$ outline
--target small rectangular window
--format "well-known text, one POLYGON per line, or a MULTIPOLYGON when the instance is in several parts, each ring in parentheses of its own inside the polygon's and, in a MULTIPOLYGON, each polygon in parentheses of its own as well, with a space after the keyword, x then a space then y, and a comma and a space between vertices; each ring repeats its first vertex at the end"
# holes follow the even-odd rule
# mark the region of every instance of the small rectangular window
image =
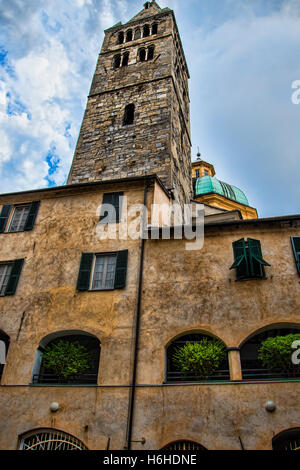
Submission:
POLYGON ((100 222, 107 223, 119 223, 121 219, 122 205, 122 200, 124 193, 122 192, 117 192, 115 193, 104 193, 100 215, 100 222))
POLYGON ((230 268, 231 269, 236 269, 236 280, 259 279, 265 279, 265 266, 271 266, 263 259, 260 241, 250 238, 248 238, 246 242, 243 238, 235 242, 233 242, 234 262, 230 268))
POLYGON ((98 290, 113 289, 114 287, 115 272, 116 264, 116 255, 96 255, 95 258, 92 285, 91 290, 98 290))
POLYGON ((128 254, 128 250, 123 250, 113 253, 84 253, 82 254, 77 284, 77 290, 82 291, 117 289, 125 288, 126 284, 128 254))
POLYGON ((8 230, 8 232, 14 232, 23 231, 26 223, 30 208, 30 207, 29 203, 25 205, 19 205, 14 208, 14 210, 10 224, 8 230))
POLYGON ((198 168, 196 171, 195 169, 196 178, 199 178, 200 176, 200 171, 198 168))
POLYGON ((295 260, 298 274, 300 274, 300 236, 292 236, 291 239, 292 246, 295 260))
POLYGON ((11 262, 0 263, 0 296, 11 295, 15 294, 22 268, 25 259, 18 259, 11 262))
POLYGON ((7 286, 10 276, 12 268, 12 263, 8 263, 6 264, 0 264, 0 296, 4 296, 6 291, 7 286))
POLYGON ((24 231, 28 231, 33 229, 40 205, 40 201, 35 201, 31 203, 14 205, 3 205, 0 214, 0 233, 6 232, 10 233, 24 231))

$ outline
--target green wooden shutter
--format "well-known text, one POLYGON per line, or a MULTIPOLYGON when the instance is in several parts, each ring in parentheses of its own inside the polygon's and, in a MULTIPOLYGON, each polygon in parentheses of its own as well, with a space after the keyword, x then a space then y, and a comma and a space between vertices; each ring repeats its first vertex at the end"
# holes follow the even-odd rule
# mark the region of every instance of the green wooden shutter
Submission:
POLYGON ((9 217, 12 206, 13 205, 3 205, 2 208, 0 215, 0 233, 2 233, 4 232, 6 227, 7 221, 9 217))
POLYGON ((253 238, 248 238, 248 242, 249 252, 250 259, 253 258, 262 265, 265 266, 271 266, 270 264, 263 259, 262 255, 261 244, 259 240, 251 239, 253 238))
POLYGON ((244 259, 245 261, 246 259, 246 250, 244 237, 232 243, 234 256, 234 262, 230 268, 228 269, 234 269, 238 267, 244 259))
POLYGON ((124 288, 126 285, 127 264, 128 258, 128 250, 118 251, 117 254, 116 266, 115 277, 114 288, 117 289, 124 288))
MULTIPOLYGON (((102 204, 109 204, 113 206, 114 206, 116 213, 116 219, 108 220, 106 221, 109 222, 119 222, 121 217, 121 212, 122 200, 123 192, 119 192, 117 193, 104 193, 103 197, 102 204)), ((102 208, 101 210, 100 217, 100 221, 102 221, 108 215, 107 211, 102 211, 102 208)))
POLYGON ((81 291, 85 291, 89 290, 90 283, 90 279, 92 266, 94 255, 93 253, 82 253, 81 261, 77 283, 77 290, 81 291))
POLYGON ((5 295, 11 295, 15 294, 15 293, 19 279, 24 261, 24 259, 19 259, 14 261, 12 267, 11 272, 5 292, 5 295))
POLYGON ((26 222, 24 228, 25 231, 32 230, 35 222, 40 204, 40 201, 35 201, 31 203, 29 211, 26 222))
POLYGON ((249 277, 249 266, 247 257, 246 246, 244 238, 242 238, 232 243, 234 256, 234 262, 230 268, 231 269, 236 269, 236 274, 237 280, 249 277))
POLYGON ((291 241, 294 255, 298 274, 300 274, 300 236, 291 236, 291 241))

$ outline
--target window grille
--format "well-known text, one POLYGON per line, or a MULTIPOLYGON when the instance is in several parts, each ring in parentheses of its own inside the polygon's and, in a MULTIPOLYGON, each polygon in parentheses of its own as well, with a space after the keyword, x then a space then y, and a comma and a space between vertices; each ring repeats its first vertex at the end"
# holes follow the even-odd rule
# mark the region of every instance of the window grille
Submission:
POLYGON ((191 441, 176 441, 171 443, 162 449, 162 450, 179 451, 201 451, 206 450, 203 446, 195 442, 191 441))
POLYGON ((60 451, 75 450, 88 450, 86 446, 79 440, 73 436, 64 432, 55 430, 43 430, 26 437, 21 440, 20 446, 20 450, 60 451))

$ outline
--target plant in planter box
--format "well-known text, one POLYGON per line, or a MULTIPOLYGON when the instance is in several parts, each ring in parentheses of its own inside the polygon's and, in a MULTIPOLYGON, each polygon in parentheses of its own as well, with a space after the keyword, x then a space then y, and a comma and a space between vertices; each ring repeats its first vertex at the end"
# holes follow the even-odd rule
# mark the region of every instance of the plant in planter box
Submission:
POLYGON ((91 366, 91 361, 90 354, 86 348, 77 342, 71 342, 60 340, 59 342, 53 343, 45 348, 43 355, 43 367, 52 371, 57 376, 66 379, 71 376, 82 373, 89 369, 91 366))
POLYGON ((258 358, 262 363, 263 367, 273 370, 284 372, 299 373, 300 369, 299 365, 293 365, 291 357, 294 351, 292 348, 292 343, 297 340, 300 340, 300 334, 287 334, 289 335, 282 336, 270 337, 263 341, 258 351, 258 358))
POLYGON ((200 342, 187 342, 185 345, 178 347, 173 355, 173 362, 177 369, 183 372, 192 372, 195 376, 207 378, 212 375, 219 367, 226 355, 226 346, 219 340, 208 340, 207 338, 203 338, 200 342))

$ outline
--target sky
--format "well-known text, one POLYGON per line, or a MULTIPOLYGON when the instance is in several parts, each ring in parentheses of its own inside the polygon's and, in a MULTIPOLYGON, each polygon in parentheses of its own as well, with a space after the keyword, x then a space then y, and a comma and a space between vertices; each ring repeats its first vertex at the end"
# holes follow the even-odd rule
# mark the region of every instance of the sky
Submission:
MULTIPOLYGON (((300 0, 158 0, 159 6, 174 9, 191 77, 189 84, 191 105, 192 159, 195 160, 199 148, 202 159, 214 164, 217 178, 239 187, 245 192, 251 206, 257 208, 260 217, 266 217, 300 213, 300 157, 300 0)), ((143 0, 0 0, 0 193, 4 193, 55 186, 65 184, 71 164, 96 63, 104 37, 103 31, 120 21, 126 22, 143 8, 143 0)))

